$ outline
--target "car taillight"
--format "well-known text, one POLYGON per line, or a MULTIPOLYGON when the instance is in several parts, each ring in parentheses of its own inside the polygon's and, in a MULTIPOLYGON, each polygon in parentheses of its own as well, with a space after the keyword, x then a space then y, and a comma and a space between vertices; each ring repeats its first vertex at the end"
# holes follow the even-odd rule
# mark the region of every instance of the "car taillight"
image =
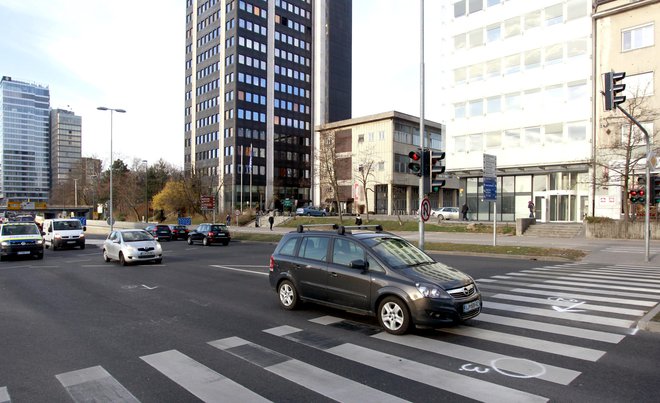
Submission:
POLYGON ((213 237, 214 235, 214 233, 212 232, 208 232, 207 236, 209 237, 213 237))
POLYGON ((271 271, 271 273, 274 269, 274 259, 272 255, 270 256, 269 271, 271 271))

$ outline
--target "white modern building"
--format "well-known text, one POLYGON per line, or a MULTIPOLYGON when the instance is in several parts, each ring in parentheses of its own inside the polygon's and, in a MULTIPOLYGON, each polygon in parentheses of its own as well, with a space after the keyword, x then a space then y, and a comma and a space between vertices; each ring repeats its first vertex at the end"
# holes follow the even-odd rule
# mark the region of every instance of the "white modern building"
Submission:
POLYGON ((590 162, 593 151, 592 110, 592 33, 591 2, 587 0, 460 0, 451 2, 450 9, 443 9, 442 42, 443 77, 447 78, 442 87, 434 90, 442 92, 447 129, 447 171, 462 178, 459 205, 467 200, 473 219, 492 220, 492 206, 483 200, 482 170, 484 154, 496 155, 497 161, 498 187, 497 221, 508 221, 529 216, 528 201, 534 201, 536 219, 547 222, 575 222, 591 214, 590 162))

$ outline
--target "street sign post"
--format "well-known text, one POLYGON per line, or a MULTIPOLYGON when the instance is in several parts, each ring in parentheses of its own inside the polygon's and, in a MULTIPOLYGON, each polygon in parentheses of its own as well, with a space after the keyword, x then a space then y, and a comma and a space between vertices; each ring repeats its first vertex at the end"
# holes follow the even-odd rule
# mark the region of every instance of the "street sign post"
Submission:
POLYGON ((483 154, 483 201, 493 202, 493 246, 496 246, 497 240, 497 209, 496 205, 497 195, 497 183, 496 166, 497 164, 495 155, 483 154))
POLYGON ((420 213, 421 219, 425 222, 429 220, 431 212, 431 208, 429 199, 425 197, 422 200, 419 211, 420 213))

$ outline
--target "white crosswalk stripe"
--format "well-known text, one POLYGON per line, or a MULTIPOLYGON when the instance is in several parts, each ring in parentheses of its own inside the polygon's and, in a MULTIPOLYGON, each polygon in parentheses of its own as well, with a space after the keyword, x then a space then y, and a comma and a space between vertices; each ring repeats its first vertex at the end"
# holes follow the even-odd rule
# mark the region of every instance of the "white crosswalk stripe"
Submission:
POLYGON ((404 400, 324 370, 313 366, 237 337, 233 337, 209 342, 210 345, 260 366, 269 371, 291 381, 332 399, 339 401, 382 402, 406 402, 404 400))
POLYGON ((76 402, 90 402, 94 401, 105 402, 139 402, 139 400, 134 396, 110 374, 100 366, 96 366, 56 375, 56 377, 71 397, 76 402))
POLYGON ((318 337, 312 342, 300 339, 294 335, 302 330, 287 326, 265 330, 265 332, 316 348, 331 354, 405 378, 466 397, 481 401, 496 402, 547 402, 547 398, 452 372, 414 361, 349 343, 345 343, 325 348, 325 342, 320 342, 318 337))
POLYGON ((0 403, 10 403, 11 401, 9 394, 6 387, 0 387, 0 403))
MULTIPOLYGON (((508 294, 496 294, 491 296, 491 298, 522 302, 527 302, 535 304, 565 307, 569 307, 575 304, 567 300, 561 301, 538 298, 508 294)), ((590 304, 583 304, 579 305, 579 310, 584 310, 606 312, 632 316, 643 316, 646 311, 640 310, 623 308, 607 306, 603 306, 590 304)))
POLYGON ((175 350, 171 350, 163 352, 140 357, 144 361, 203 401, 208 402, 268 402, 268 400, 185 355, 175 350))

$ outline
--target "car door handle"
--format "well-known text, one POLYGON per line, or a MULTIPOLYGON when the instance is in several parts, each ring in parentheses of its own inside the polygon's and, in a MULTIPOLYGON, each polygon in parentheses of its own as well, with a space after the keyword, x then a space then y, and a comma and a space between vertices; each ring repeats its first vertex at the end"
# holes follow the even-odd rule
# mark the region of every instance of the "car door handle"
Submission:
POLYGON ((332 277, 338 277, 338 273, 336 272, 332 272, 330 273, 332 277))

